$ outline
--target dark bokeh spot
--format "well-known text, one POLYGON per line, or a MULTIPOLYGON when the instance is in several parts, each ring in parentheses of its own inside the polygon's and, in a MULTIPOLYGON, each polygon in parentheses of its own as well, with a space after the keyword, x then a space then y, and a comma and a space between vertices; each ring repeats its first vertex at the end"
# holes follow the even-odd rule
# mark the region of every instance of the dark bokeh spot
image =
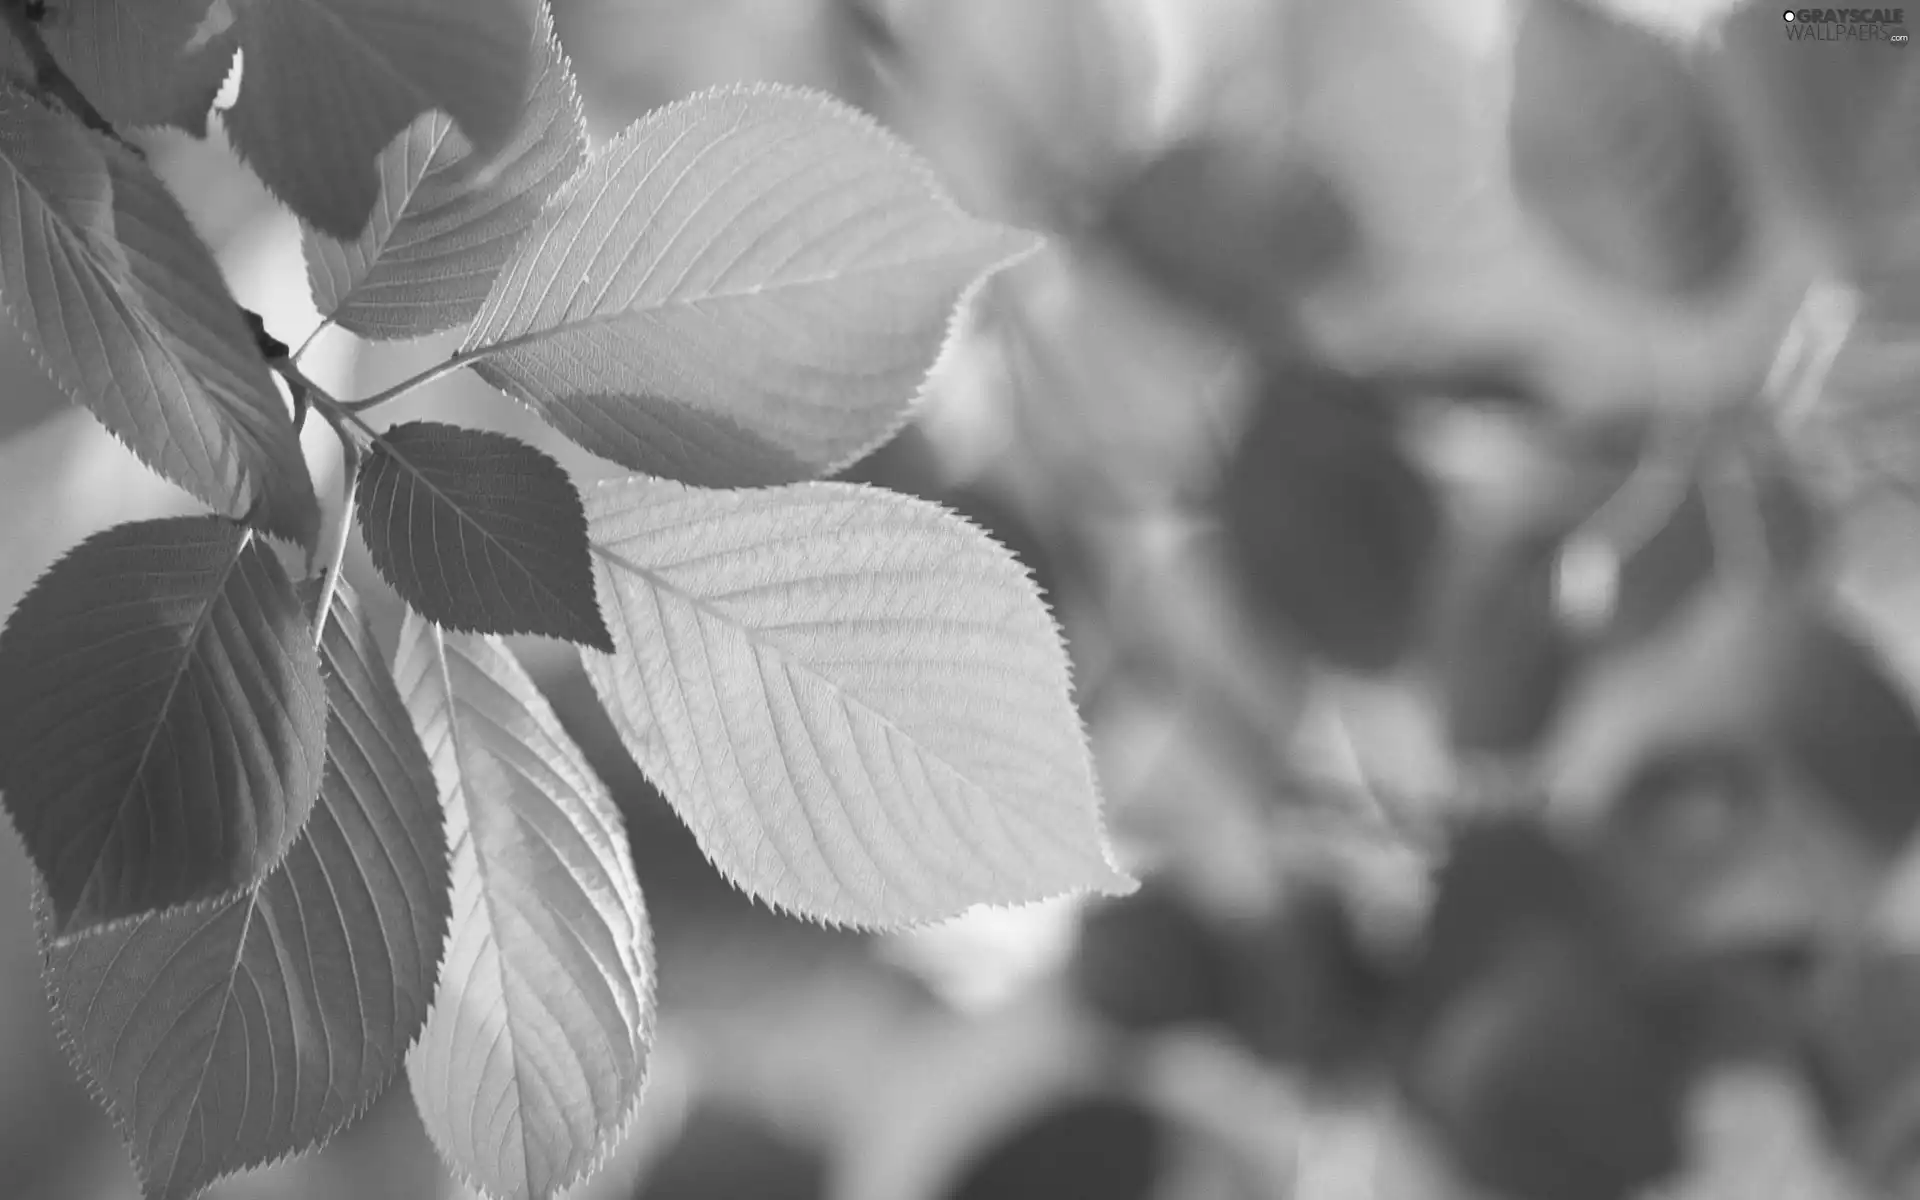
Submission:
POLYGON ((1136 1101, 1114 1097, 1076 1098, 1055 1104, 982 1148, 941 1196, 943 1200, 1147 1200, 1153 1196, 1168 1151, 1169 1124, 1136 1101))
POLYGON ((653 1166, 634 1193, 634 1200, 824 1200, 827 1194, 828 1163, 820 1149, 800 1143, 772 1129, 763 1121, 707 1104, 693 1111, 678 1139, 653 1166))

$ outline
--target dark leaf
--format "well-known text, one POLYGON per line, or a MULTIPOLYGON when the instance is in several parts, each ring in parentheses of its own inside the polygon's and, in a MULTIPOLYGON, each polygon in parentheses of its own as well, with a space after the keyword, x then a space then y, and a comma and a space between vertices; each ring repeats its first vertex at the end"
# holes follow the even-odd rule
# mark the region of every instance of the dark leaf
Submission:
POLYGON ((490 156, 503 148, 515 129, 533 66, 532 6, 523 0, 278 0, 235 5, 236 31, 245 67, 240 95, 223 120, 235 148, 271 191, 305 221, 328 235, 347 241, 358 239, 380 198, 378 159, 389 143, 425 111, 444 109, 482 154, 490 156))
POLYGON ((1631 287, 1691 300, 1723 288, 1742 264, 1754 234, 1745 170, 1717 99, 1676 44, 1641 26, 1624 21, 1590 0, 1529 0, 1519 20, 1509 127, 1511 172, 1520 201, 1590 266, 1631 287))
POLYGON ((674 1142, 649 1166, 633 1200, 807 1200, 822 1200, 829 1195, 828 1159, 819 1147, 804 1144, 780 1133, 764 1121, 707 1104, 691 1113, 674 1142))
POLYGON ((583 503, 563 467, 546 454, 507 435, 433 422, 412 422, 391 428, 376 438, 356 497, 361 530, 376 567, 408 604, 439 626, 464 632, 537 634, 561 638, 610 653, 614 646, 597 604, 583 503))
POLYGON ((256 887, 219 905, 146 914, 133 921, 50 941, 46 969, 50 1002, 69 1054, 116 1120, 131 1149, 146 1197, 183 1200, 224 1176, 318 1147, 363 1112, 391 1081, 427 1013, 450 913, 447 845, 431 771, 370 631, 344 584, 336 593, 323 644, 330 708, 327 773, 319 802, 283 862, 256 887))
POLYGON ((42 365, 76 403, 84 405, 149 467, 228 516, 249 519, 268 531, 309 546, 317 536, 318 507, 307 465, 284 401, 257 350, 218 266, 167 188, 134 154, 17 91, 0 86, 0 294, 42 365))
POLYGON ((210 0, 59 0, 59 19, 40 23, 41 36, 66 72, 109 122, 127 128, 174 126, 198 137, 205 136, 208 114, 231 69, 235 44, 230 21, 223 26, 212 17, 210 0))
POLYGON ((1083 921, 1069 976, 1077 996, 1098 1016, 1129 1032, 1152 1033, 1171 1027, 1206 1024, 1225 1026, 1237 1012, 1241 972, 1232 958, 1238 949, 1186 898, 1162 885, 1145 887, 1133 895, 1093 906, 1083 921))
POLYGON ((251 531, 221 517, 205 516, 127 523, 87 539, 40 578, 0 633, 0 774, 6 806, 47 886, 56 934, 233 892, 258 882, 280 860, 306 820, 320 786, 325 747, 325 692, 309 625, 278 559, 251 531))
POLYGON ((1558 612, 1555 580, 1562 543, 1558 535, 1522 536, 1496 548, 1480 563, 1471 566, 1443 613, 1432 655, 1440 703, 1449 739, 1461 750, 1513 755, 1529 750, 1551 727, 1582 653, 1577 638, 1558 612))
POLYGON ((1411 646, 1424 610, 1440 522, 1433 487, 1400 448, 1386 398, 1365 383, 1314 368, 1295 366, 1267 380, 1251 423, 1227 466, 1218 499, 1234 573, 1259 617, 1276 622, 1335 667, 1377 672, 1394 666, 1411 646))
POLYGON ((1110 199, 1101 233, 1143 276, 1170 296, 1237 331, 1263 336, 1286 321, 1286 307, 1299 293, 1347 268, 1357 256, 1361 234, 1352 207, 1330 175, 1310 161, 1293 155, 1276 159, 1256 149, 1204 137, 1178 143, 1151 161, 1110 199))
POLYGON ((1051 1101, 1040 1113, 1024 1118, 1017 1127, 982 1146, 954 1180, 937 1193, 943 1200, 1053 1200, 1065 1196, 1099 1197, 1103 1200, 1151 1200, 1169 1151, 1169 1123, 1134 1099, 1091 1097, 1051 1101))
POLYGON ((1805 1065, 1823 1114, 1839 1148, 1872 1178, 1911 1170, 1920 1151, 1920 1026, 1913 1017, 1920 1000, 1920 954, 1874 948, 1835 959, 1814 986, 1804 1012, 1805 1065))
POLYGON ((1302 888, 1286 900, 1271 923, 1241 944, 1247 985, 1242 987, 1236 1026, 1255 1052, 1285 1066, 1301 1069, 1312 1079, 1330 1082, 1345 1081, 1378 1064, 1391 1017, 1400 999, 1398 970, 1363 941, 1344 896, 1333 887, 1318 885, 1302 888))
POLYGON ((1829 615, 1811 612, 1781 632, 1769 731, 1789 764, 1811 782, 1868 844, 1895 854, 1912 832, 1920 802, 1920 725, 1909 689, 1891 676, 1884 655, 1829 615))
POLYGON ((1681 1111, 1685 1083, 1683 1057, 1653 1015, 1622 985, 1605 960, 1586 955, 1579 945, 1545 933, 1508 946, 1426 1029, 1402 1079, 1407 1097, 1438 1133, 1438 1140, 1464 1174, 1499 1193, 1537 1200, 1627 1200, 1676 1172, 1682 1164, 1681 1111))

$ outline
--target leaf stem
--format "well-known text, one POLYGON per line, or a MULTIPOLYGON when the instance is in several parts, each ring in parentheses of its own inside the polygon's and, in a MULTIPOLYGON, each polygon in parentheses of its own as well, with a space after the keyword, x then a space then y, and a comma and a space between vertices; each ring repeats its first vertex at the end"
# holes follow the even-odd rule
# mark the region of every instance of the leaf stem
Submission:
POLYGON ((356 401, 342 403, 342 407, 352 413, 365 413, 470 365, 500 349, 496 344, 458 353, 369 397, 356 401))
POLYGON ((333 325, 332 318, 328 317, 322 319, 291 354, 290 358, 297 363, 309 350, 323 333, 333 325))
POLYGON ((317 646, 322 639, 351 536, 359 478, 364 458, 363 440, 369 441, 378 435, 343 403, 335 399, 300 370, 291 356, 272 360, 270 365, 286 379, 296 395, 302 396, 327 422, 341 445, 343 468, 343 483, 340 507, 332 532, 332 541, 314 617, 314 638, 317 646))
POLYGON ((335 522, 332 547, 324 575, 314 617, 314 639, 317 646, 322 639, 351 536, 359 478, 364 457, 359 437, 346 425, 351 416, 330 398, 316 391, 313 395, 315 406, 333 429, 341 445, 343 461, 343 483, 339 514, 335 522))

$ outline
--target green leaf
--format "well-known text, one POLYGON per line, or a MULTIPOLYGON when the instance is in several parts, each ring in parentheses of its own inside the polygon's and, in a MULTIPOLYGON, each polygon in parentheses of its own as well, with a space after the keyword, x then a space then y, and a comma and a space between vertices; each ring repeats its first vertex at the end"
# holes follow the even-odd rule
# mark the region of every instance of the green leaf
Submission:
POLYGON ((433 1141, 456 1172, 490 1196, 543 1200, 564 1191, 597 1168, 637 1109, 652 1032, 653 959, 648 921, 618 810, 529 677, 498 640, 447 634, 409 613, 396 651, 395 676, 431 758, 446 810, 453 855, 453 922, 432 1012, 407 1065, 417 1108, 433 1141))
POLYGON ((288 410, 213 259, 164 185, 135 156, 10 87, 0 86, 0 298, 51 376, 153 469, 230 517, 248 516, 269 531, 310 546, 317 536, 319 506, 288 410))
POLYGON ((955 209, 908 150, 862 115, 822 95, 762 87, 714 90, 657 111, 601 150, 543 212, 478 315, 461 351, 483 375, 591 452, 632 469, 712 487, 787 483, 839 468, 869 452, 898 429, 943 344, 957 304, 983 275, 1033 245, 1027 235, 972 219, 955 209))
POLYGON ((115 1118, 151 1200, 183 1200, 227 1174, 317 1147, 363 1112, 394 1076, 427 1011, 448 922, 447 842, 428 764, 369 629, 343 584, 336 595, 323 646, 331 705, 326 780, 311 819, 282 864, 257 888, 217 906, 150 914, 130 923, 52 941, 46 949, 51 1006, 71 1058, 115 1118))
POLYGON ((267 187, 307 223, 340 240, 358 240, 380 199, 380 155, 421 113, 437 109, 447 112, 483 155, 491 156, 508 144, 517 126, 535 60, 526 0, 249 0, 237 7, 237 31, 245 65, 241 92, 224 120, 234 146, 267 187))
POLYGON ((1747 179, 1727 117, 1678 45, 1647 29, 1622 21, 1589 0, 1529 0, 1519 19, 1509 126, 1511 172, 1519 201, 1589 266, 1635 288, 1692 300, 1723 289, 1747 259, 1755 232, 1747 179))
POLYGON ((300 604, 274 553, 249 530, 217 516, 131 522, 92 536, 56 563, 21 601, 0 637, 0 775, 7 810, 45 881, 58 933, 234 892, 257 882, 281 859, 305 822, 321 784, 326 712, 320 665, 300 604))
POLYGON ((614 657, 582 653, 593 682, 631 754, 690 826, 705 854, 743 891, 827 923, 892 928, 948 918, 975 904, 1031 902, 1084 888, 1123 894, 1134 886, 1108 859, 1085 732, 1071 701, 1067 658, 1057 629, 1026 573, 1004 548, 938 506, 879 490, 835 483, 722 493, 636 477, 603 485, 587 499, 602 599, 618 647, 614 657))
POLYGON ((579 495, 563 467, 546 454, 507 435, 434 422, 411 422, 390 429, 376 438, 356 496, 361 530, 377 569, 410 606, 440 626, 465 632, 537 634, 561 638, 611 652, 612 642, 596 601, 584 513, 579 495))
POLYGON ((210 0, 60 0, 57 20, 43 21, 39 27, 46 44, 71 79, 111 123, 129 128, 173 126, 199 137, 206 134, 208 114, 231 69, 235 44, 231 23, 215 21, 210 0))
POLYGON ((465 324, 477 314, 492 284, 544 203, 575 174, 586 158, 586 131, 573 75, 542 2, 536 32, 536 67, 521 118, 508 145, 492 159, 475 160, 468 140, 438 111, 419 118, 380 155, 381 201, 357 242, 343 243, 308 228, 304 239, 309 278, 317 309, 342 327, 369 339, 396 339, 426 336, 465 324))

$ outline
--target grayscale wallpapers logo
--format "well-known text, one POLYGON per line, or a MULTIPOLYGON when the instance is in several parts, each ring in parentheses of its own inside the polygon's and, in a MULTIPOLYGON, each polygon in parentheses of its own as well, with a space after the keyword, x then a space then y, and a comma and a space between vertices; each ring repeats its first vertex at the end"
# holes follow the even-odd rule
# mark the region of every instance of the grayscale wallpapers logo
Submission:
POLYGON ((1784 11, 1783 16, 1788 40, 1814 42, 1875 41, 1904 46, 1909 41, 1904 8, 1853 9, 1814 8, 1784 11))

